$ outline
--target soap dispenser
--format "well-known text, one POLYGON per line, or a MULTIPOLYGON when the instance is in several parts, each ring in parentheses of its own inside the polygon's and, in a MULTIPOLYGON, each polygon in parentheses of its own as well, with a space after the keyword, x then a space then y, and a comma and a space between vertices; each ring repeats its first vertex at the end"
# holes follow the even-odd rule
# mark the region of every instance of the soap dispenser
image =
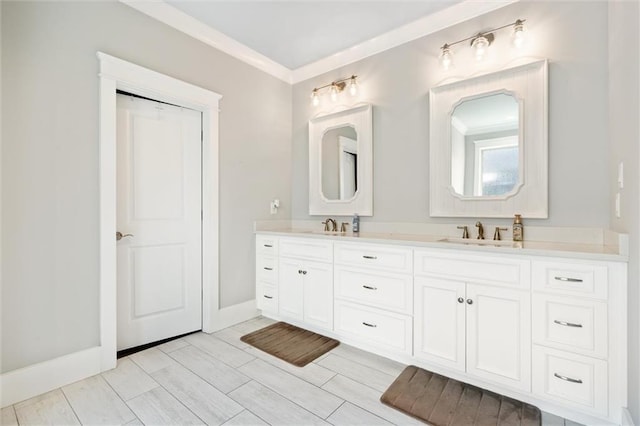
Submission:
POLYGON ((352 231, 353 233, 357 233, 359 232, 359 228, 360 220, 359 215, 356 213, 355 213, 352 220, 352 231))
POLYGON ((523 226, 521 216, 520 214, 515 214, 513 225, 513 241, 519 242, 523 241, 523 226))

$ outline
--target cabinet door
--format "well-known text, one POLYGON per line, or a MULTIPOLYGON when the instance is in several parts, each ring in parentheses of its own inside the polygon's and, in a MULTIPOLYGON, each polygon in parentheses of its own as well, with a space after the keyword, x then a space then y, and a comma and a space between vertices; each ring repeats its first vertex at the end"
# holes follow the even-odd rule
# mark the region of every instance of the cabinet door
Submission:
POLYGON ((333 330, 333 268, 331 264, 305 261, 303 268, 304 272, 303 276, 304 286, 304 321, 318 327, 329 330, 333 330))
POLYGON ((302 272, 303 268, 301 262, 293 259, 282 257, 279 263, 280 274, 279 275, 279 289, 278 293, 279 305, 279 315, 298 320, 303 320, 303 276, 302 272))
POLYGON ((416 277, 414 285, 415 292, 414 297, 414 356, 428 362, 432 362, 461 371, 465 371, 465 282, 422 277, 416 277), (460 298, 464 303, 459 302, 460 298))
POLYGON ((471 284, 467 284, 466 298, 467 350, 467 372, 478 377, 530 392, 531 341, 530 298, 529 292, 471 284))

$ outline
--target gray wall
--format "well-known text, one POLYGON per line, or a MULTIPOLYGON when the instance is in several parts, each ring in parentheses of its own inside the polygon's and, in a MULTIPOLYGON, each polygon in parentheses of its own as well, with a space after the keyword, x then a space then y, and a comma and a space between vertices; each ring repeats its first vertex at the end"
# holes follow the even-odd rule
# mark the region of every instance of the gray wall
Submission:
POLYGON ((610 186, 611 200, 609 204, 613 206, 613 198, 618 191, 621 195, 621 217, 617 218, 613 209, 611 211, 611 229, 630 234, 630 246, 628 303, 629 325, 628 329, 629 397, 629 407, 636 425, 640 424, 640 309, 640 270, 640 151, 638 145, 640 138, 639 118, 640 114, 640 66, 639 62, 640 44, 640 8, 638 2, 624 2, 616 1, 609 4, 609 102, 610 186), (624 188, 619 189, 617 182, 617 169, 620 161, 624 161, 624 188))
POLYGON ((2 373, 99 344, 98 229, 98 50, 222 94, 220 121, 220 300, 223 307, 254 299, 254 265, 253 220, 288 219, 291 190, 291 86, 117 2, 1 2, 1 18, 2 66, 2 189, 2 373), (269 199, 280 198, 283 207, 277 216, 269 216, 269 199))
MULTIPOLYGON (((549 58, 550 64, 549 171, 549 220, 524 220, 531 225, 609 227, 609 174, 607 136, 608 117, 607 68, 607 4, 603 2, 555 2, 520 2, 381 53, 342 68, 294 85, 293 98, 293 173, 292 218, 308 220, 308 173, 307 120, 325 107, 314 108, 309 101, 311 90, 335 79, 357 74, 362 94, 358 100, 373 103, 374 151, 374 217, 362 218, 364 230, 367 221, 388 222, 454 222, 450 219, 429 218, 429 122, 428 90, 450 76, 464 77, 478 72, 477 64, 463 61, 463 55, 469 56, 467 45, 455 46, 456 69, 444 72, 438 63, 439 47, 445 43, 461 39, 482 30, 506 24, 525 17, 534 43, 530 47, 530 56, 549 58)), ((511 31, 503 30, 496 34, 496 41, 491 50, 496 65, 509 62, 512 51, 506 44, 511 31)), ((489 223, 505 223, 505 220, 485 220, 489 223)))

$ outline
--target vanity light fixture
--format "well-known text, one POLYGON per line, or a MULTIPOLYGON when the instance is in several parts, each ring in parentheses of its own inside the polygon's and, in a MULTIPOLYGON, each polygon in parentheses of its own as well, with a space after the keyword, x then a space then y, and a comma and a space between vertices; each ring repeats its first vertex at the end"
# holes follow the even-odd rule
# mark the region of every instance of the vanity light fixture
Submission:
POLYGON ((328 84, 312 89, 311 100, 313 106, 318 106, 320 103, 320 95, 322 90, 328 88, 328 90, 331 101, 336 102, 338 98, 339 93, 345 90, 348 81, 348 91, 351 96, 356 96, 358 92, 357 77, 355 74, 350 77, 334 81, 328 84))
POLYGON ((473 49, 476 60, 482 61, 489 47, 493 42, 495 38, 494 32, 509 27, 513 27, 512 42, 513 46, 520 49, 524 44, 524 22, 527 20, 517 19, 515 22, 489 30, 481 32, 469 37, 450 43, 445 43, 441 48, 441 52, 439 59, 443 69, 448 70, 452 63, 452 55, 451 47, 457 44, 470 40, 471 49, 473 49))

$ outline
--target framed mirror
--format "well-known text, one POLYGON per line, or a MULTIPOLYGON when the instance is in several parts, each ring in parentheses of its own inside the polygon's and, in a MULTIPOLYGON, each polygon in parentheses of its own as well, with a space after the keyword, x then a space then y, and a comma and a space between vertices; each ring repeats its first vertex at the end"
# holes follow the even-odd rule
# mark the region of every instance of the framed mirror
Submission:
POLYGON ((442 217, 512 217, 516 212, 530 218, 548 218, 548 196, 547 89, 547 61, 544 60, 436 87, 430 90, 430 215, 442 217))
POLYGON ((372 216, 372 110, 371 105, 365 105, 311 119, 309 123, 309 215, 336 215, 349 216, 357 213, 362 216, 372 216))

